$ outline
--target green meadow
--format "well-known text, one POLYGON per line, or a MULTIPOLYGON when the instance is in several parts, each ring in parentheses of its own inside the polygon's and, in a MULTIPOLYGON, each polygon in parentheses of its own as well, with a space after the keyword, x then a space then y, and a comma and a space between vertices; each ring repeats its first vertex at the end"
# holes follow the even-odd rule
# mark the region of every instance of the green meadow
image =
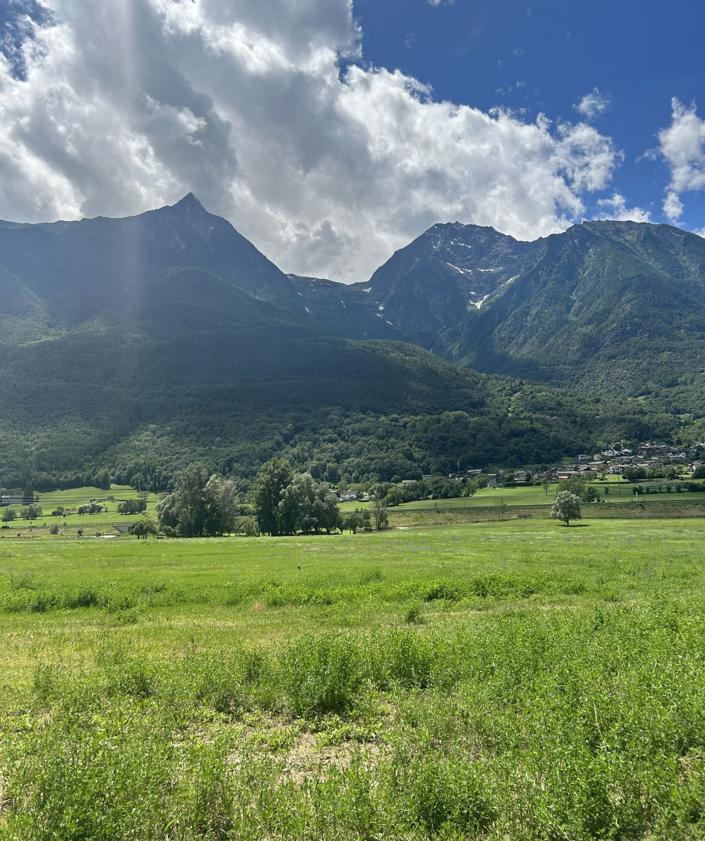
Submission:
MULTIPOLYGON (((133 522, 140 515, 123 515, 116 512, 120 502, 138 498, 139 494, 132 487, 121 485, 113 485, 110 490, 87 486, 81 488, 44 492, 37 494, 42 513, 35 521, 27 521, 21 517, 23 505, 8 506, 16 511, 17 519, 0 525, 6 526, 0 533, 10 536, 19 532, 27 533, 29 529, 42 531, 55 525, 62 531, 74 533, 79 528, 94 534, 96 530, 110 531, 112 525, 123 521, 127 523, 133 522), (101 513, 89 515, 79 515, 77 509, 91 501, 97 501, 105 508, 101 513), (52 516, 52 512, 61 508, 66 512, 60 516, 52 516)), ((159 495, 154 493, 144 493, 148 508, 145 514, 156 518, 156 506, 159 500, 159 495)), ((7 509, 0 509, 1 513, 7 509)))
POLYGON ((248 839, 697 839, 705 837, 705 520, 589 520, 568 529, 544 518, 324 537, 176 540, 7 538, 0 543, 0 626, 3 660, 0 712, 0 838, 21 841, 248 839))
MULTIPOLYGON (((141 516, 119 514, 117 508, 121 501, 138 498, 137 492, 128 486, 113 485, 109 492, 92 486, 38 494, 42 514, 34 521, 22 519, 22 505, 11 506, 17 512, 17 520, 0 523, 0 538, 15 537, 43 537, 53 526, 61 537, 76 536, 79 530, 90 537, 114 535, 116 524, 129 525, 141 516), (97 514, 79 515, 77 509, 93 500, 99 502, 105 509, 97 514), (52 516, 52 512, 60 508, 66 512, 60 516, 52 516)), ((395 527, 452 524, 512 518, 544 518, 555 497, 559 485, 553 483, 546 488, 542 486, 523 486, 478 489, 472 497, 407 502, 389 509, 390 523, 395 527)), ((598 491, 600 499, 599 508, 592 505, 585 507, 591 517, 689 517, 705 515, 705 492, 680 492, 675 488, 683 482, 659 481, 642 482, 639 487, 648 488, 650 492, 640 494, 636 505, 633 485, 610 476, 607 481, 596 481, 589 484, 598 491), (628 506, 628 511, 615 510, 615 505, 628 506)), ((156 506, 159 500, 159 494, 147 493, 143 495, 147 503, 146 515, 156 519, 156 506)), ((369 507, 371 503, 365 500, 340 503, 342 513, 369 507)))
MULTIPOLYGON (((490 488, 479 489, 470 497, 432 500, 426 499, 403 503, 396 507, 400 510, 416 510, 439 509, 446 510, 505 506, 509 507, 526 506, 551 506, 558 490, 558 483, 551 483, 545 489, 542 485, 490 488)), ((639 494, 638 501, 648 504, 667 501, 672 502, 697 502, 701 504, 705 501, 705 485, 702 492, 678 492, 675 487, 683 482, 657 481, 640 482, 637 487, 648 488, 651 492, 639 494), (657 487, 663 490, 657 492, 657 487)), ((633 503, 635 498, 634 491, 635 485, 622 481, 598 481, 586 483, 597 491, 603 505, 633 503)), ((341 510, 348 511, 371 505, 366 501, 348 501, 341 504, 341 510)))

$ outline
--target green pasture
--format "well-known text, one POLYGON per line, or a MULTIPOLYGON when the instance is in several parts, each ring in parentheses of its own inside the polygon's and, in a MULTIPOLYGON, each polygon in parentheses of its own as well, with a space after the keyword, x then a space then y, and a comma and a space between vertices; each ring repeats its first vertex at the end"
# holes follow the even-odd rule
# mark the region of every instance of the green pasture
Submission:
POLYGON ((7 539, 0 543, 0 643, 4 652, 0 704, 0 839, 11 841, 258 839, 577 839, 701 839, 705 832, 705 520, 589 520, 568 529, 545 518, 324 537, 175 540, 7 539))
MULTIPOLYGON (((487 488, 477 490, 473 496, 448 499, 429 500, 417 500, 400 504, 396 509, 401 510, 430 510, 453 511, 457 509, 506 506, 511 507, 552 505, 558 489, 558 483, 551 483, 546 489, 542 486, 526 486, 487 488)), ((662 488, 662 493, 643 493, 639 495, 639 501, 648 504, 655 502, 684 503, 705 502, 705 492, 679 492, 675 490, 676 481, 656 481, 638 483, 644 488, 662 488), (670 493, 664 489, 670 485, 670 493)), ((638 486, 622 481, 596 481, 588 484, 597 490, 603 504, 617 504, 632 503, 635 499, 634 488, 638 486)), ((341 504, 341 510, 346 511, 369 507, 371 503, 367 501, 349 501, 341 504)))
MULTIPOLYGON (((20 518, 22 505, 13 505, 19 518, 9 523, 0 523, 7 528, 0 530, 0 536, 6 537, 21 533, 25 536, 40 535, 54 525, 58 526, 63 535, 74 535, 79 527, 88 535, 111 533, 113 524, 134 521, 138 515, 122 515, 117 513, 117 506, 122 500, 138 498, 138 492, 128 486, 113 485, 109 492, 92 486, 38 494, 42 515, 32 522, 20 518), (106 511, 93 515, 79 515, 75 509, 95 499, 106 507, 106 511), (60 507, 68 511, 64 516, 52 517, 52 511, 60 507)), ((542 486, 521 486, 478 490, 473 496, 439 500, 419 500, 402 504, 390 510, 393 525, 405 525, 409 519, 408 513, 433 514, 448 512, 450 521, 457 522, 465 510, 473 513, 476 509, 533 507, 552 505, 558 485, 552 483, 547 489, 542 486)), ((676 492, 674 482, 656 481, 641 483, 643 487, 660 487, 664 490, 660 493, 641 494, 638 500, 644 504, 661 503, 691 505, 705 503, 705 492, 676 492), (669 494, 665 489, 669 485, 673 488, 669 494)), ((608 482, 596 481, 590 484, 597 489, 604 504, 633 503, 633 485, 616 481, 616 477, 609 477, 608 482)), ((369 501, 342 502, 340 508, 343 513, 371 506, 369 501)), ((149 493, 147 497, 147 515, 155 518, 159 494, 149 493)))
MULTIPOLYGON (((125 500, 138 498, 140 494, 130 486, 113 485, 109 491, 90 486, 73 489, 37 493, 38 503, 43 510, 40 517, 31 522, 21 518, 22 505, 9 506, 17 511, 18 519, 6 524, 11 530, 26 532, 30 525, 34 528, 42 528, 57 524, 62 530, 65 526, 72 531, 78 528, 94 532, 102 528, 107 529, 113 523, 124 521, 129 522, 134 521, 138 515, 123 515, 117 513, 118 504, 125 500), (78 515, 77 509, 93 500, 100 502, 107 509, 99 514, 87 515, 78 515), (51 512, 63 507, 67 512, 64 516, 53 517, 51 512)), ((159 499, 159 494, 149 493, 146 496, 148 516, 156 517, 156 506, 159 499)))

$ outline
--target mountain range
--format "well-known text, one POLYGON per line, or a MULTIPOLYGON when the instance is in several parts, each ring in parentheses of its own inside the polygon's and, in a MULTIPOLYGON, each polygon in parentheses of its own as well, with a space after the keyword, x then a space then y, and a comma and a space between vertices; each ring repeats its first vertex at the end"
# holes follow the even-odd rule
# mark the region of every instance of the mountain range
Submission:
POLYGON ((191 193, 176 204, 128 218, 34 224, 0 223, 0 485, 71 483, 103 467, 122 480, 156 488, 168 487, 176 470, 195 457, 222 471, 250 478, 261 462, 279 451, 332 482, 403 476, 462 467, 543 462, 611 438, 701 434, 705 403, 705 239, 673 227, 629 222, 587 222, 536 242, 522 242, 488 228, 456 223, 435 225, 388 260, 366 283, 352 284, 285 274, 221 217, 209 214, 191 193))
MULTIPOLYGON (((329 314, 334 297, 349 310, 364 294, 367 305, 388 328, 387 337, 417 343, 457 363, 482 371, 512 375, 619 396, 639 395, 674 384, 672 375, 698 371, 705 359, 705 239, 671 226, 645 223, 600 221, 577 224, 563 233, 525 243, 490 229, 457 223, 434 226, 380 267, 366 285, 307 287, 303 290, 310 308, 322 320, 335 323, 329 314)), ((357 333, 348 328, 348 335, 363 335, 368 326, 360 320, 357 333)))

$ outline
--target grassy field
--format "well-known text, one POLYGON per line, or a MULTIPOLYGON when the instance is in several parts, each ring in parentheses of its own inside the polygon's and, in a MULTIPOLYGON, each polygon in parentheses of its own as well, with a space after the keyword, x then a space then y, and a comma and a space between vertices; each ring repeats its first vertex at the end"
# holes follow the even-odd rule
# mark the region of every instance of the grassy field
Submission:
MULTIPOLYGON (((92 533, 100 529, 107 531, 113 523, 134 521, 140 515, 122 515, 117 513, 118 504, 122 501, 139 497, 139 493, 129 486, 113 485, 109 491, 91 486, 36 494, 43 514, 35 520, 30 522, 21 518, 22 505, 9 506, 17 511, 18 519, 1 525, 8 527, 3 531, 26 532, 29 528, 43 530, 55 524, 63 531, 73 533, 79 528, 92 533), (78 515, 77 509, 93 500, 97 501, 105 507, 102 513, 91 515, 78 515), (63 516, 55 517, 51 516, 53 511, 63 507, 66 512, 63 516)), ((156 518, 156 506, 159 499, 159 494, 147 493, 145 497, 147 502, 147 514, 156 518)))
POLYGON ((171 540, 7 539, 0 544, 0 630, 4 663, 0 701, 0 838, 15 841, 248 839, 650 839, 702 839, 705 835, 705 593, 704 520, 602 520, 566 529, 544 519, 400 530, 366 535, 276 539, 171 540))
MULTIPOLYGON (((140 516, 117 514, 119 501, 138 498, 137 492, 130 487, 114 485, 109 491, 88 487, 38 494, 43 514, 33 522, 20 518, 22 505, 11 506, 18 512, 18 519, 1 524, 0 537, 12 537, 20 535, 25 537, 42 536, 54 525, 62 536, 75 536, 79 529, 87 536, 115 534, 115 524, 134 522, 140 516), (76 509, 92 500, 98 500, 107 510, 95 515, 79 515, 76 509), (67 512, 64 516, 52 517, 52 511, 61 507, 67 512)), ((558 486, 554 484, 545 489, 539 486, 480 489, 474 496, 441 500, 422 500, 406 503, 390 509, 391 526, 446 524, 504 519, 514 517, 544 517, 548 508, 552 505, 558 486)), ((705 490, 701 493, 669 492, 641 494, 638 500, 645 506, 657 506, 661 513, 654 511, 648 516, 701 516, 705 514, 705 490)), ((611 481, 591 483, 600 492, 602 512, 590 511, 592 517, 630 516, 639 517, 643 515, 634 506, 633 486, 609 476, 611 481), (610 510, 616 504, 630 506, 629 513, 620 514, 610 510)), ((156 506, 160 495, 152 493, 146 495, 147 515, 156 518, 156 506)), ((369 501, 344 502, 339 506, 343 513, 371 506, 369 501)), ((657 482, 643 484, 664 487, 672 482, 657 482)))
MULTIPOLYGON (((460 508, 493 507, 504 505, 509 507, 522 506, 550 506, 553 502, 559 486, 553 483, 546 490, 541 486, 522 486, 478 489, 473 496, 438 500, 419 500, 401 504, 398 508, 403 510, 426 509, 436 509, 449 510, 460 508)), ((606 481, 588 483, 597 490, 604 504, 621 504, 634 502, 634 486, 626 482, 606 481)), ((640 494, 639 500, 647 504, 662 501, 705 502, 705 485, 702 492, 668 492, 640 494)), ((341 503, 341 510, 348 511, 370 506, 370 502, 350 502, 341 503)), ((664 481, 642 482, 641 487, 664 487, 678 483, 664 481)))

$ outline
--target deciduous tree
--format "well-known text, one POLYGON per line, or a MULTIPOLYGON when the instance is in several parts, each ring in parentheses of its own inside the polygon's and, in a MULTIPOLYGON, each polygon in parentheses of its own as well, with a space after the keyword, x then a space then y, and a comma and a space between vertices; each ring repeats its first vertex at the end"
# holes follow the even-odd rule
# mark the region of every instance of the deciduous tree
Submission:
POLYGON ((294 476, 293 471, 288 461, 280 458, 275 458, 263 466, 257 477, 254 488, 254 502, 256 515, 260 531, 266 534, 277 535, 282 534, 279 506, 284 490, 292 483, 294 476))
POLYGON ((569 526, 571 520, 581 519, 581 502, 578 496, 568 491, 560 491, 557 495, 551 511, 551 518, 563 521, 566 526, 569 526))

